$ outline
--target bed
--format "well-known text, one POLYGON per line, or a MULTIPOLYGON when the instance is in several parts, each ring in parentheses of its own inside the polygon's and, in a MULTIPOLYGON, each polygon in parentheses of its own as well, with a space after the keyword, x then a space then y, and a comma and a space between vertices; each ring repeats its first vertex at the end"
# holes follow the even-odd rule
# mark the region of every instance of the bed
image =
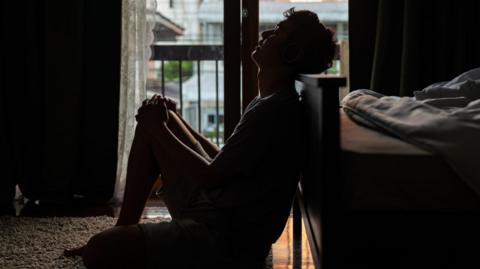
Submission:
POLYGON ((345 78, 314 75, 302 75, 297 79, 303 84, 302 100, 304 111, 304 165, 297 195, 298 209, 294 208, 294 220, 298 223, 299 217, 303 218, 316 268, 347 268, 362 266, 373 268, 405 268, 413 265, 434 266, 461 266, 471 263, 477 248, 469 248, 467 244, 479 239, 479 221, 480 199, 452 170, 441 158, 397 138, 363 126, 351 120, 339 106, 338 91, 346 82, 345 78))
POLYGON ((407 210, 411 211, 434 210, 438 211, 461 210, 471 210, 480 209, 480 204, 477 196, 452 170, 443 159, 413 145, 391 136, 360 125, 353 120, 340 108, 341 165, 343 176, 347 182, 345 188, 344 199, 347 207, 354 209, 377 210, 407 210))

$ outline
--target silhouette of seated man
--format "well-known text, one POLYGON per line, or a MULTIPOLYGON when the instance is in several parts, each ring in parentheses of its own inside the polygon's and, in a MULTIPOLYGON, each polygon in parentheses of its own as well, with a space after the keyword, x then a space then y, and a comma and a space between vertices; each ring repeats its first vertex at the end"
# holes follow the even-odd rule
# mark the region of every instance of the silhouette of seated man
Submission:
POLYGON ((170 100, 157 96, 145 101, 138 111, 135 135, 129 157, 124 200, 116 226, 92 237, 86 246, 77 249, 66 251, 66 255, 82 255, 86 268, 262 268, 271 246, 279 237, 287 220, 298 181, 301 156, 301 118, 299 98, 294 85, 296 76, 301 73, 319 73, 330 67, 335 51, 334 33, 321 24, 316 14, 309 11, 296 11, 292 8, 284 13, 285 18, 273 29, 262 32, 260 40, 251 57, 258 67, 258 85, 259 95, 248 105, 232 135, 221 150, 188 125, 176 111, 176 104, 170 100), (164 200, 172 217, 172 222, 149 224, 138 224, 143 209, 154 184, 160 174, 164 200))

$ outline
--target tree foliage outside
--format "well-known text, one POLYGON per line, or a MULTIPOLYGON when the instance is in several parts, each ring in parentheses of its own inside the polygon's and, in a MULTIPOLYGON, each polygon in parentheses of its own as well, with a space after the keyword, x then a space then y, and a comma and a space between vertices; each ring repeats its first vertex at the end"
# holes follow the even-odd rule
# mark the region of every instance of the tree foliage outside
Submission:
MULTIPOLYGON (((179 70, 180 62, 178 61, 165 61, 164 63, 165 77, 165 81, 168 82, 179 81, 179 70)), ((183 76, 182 80, 185 80, 189 78, 193 75, 193 65, 192 61, 183 61, 182 64, 182 76, 183 76)), ((158 71, 158 77, 161 78, 161 68, 159 68, 158 71)))

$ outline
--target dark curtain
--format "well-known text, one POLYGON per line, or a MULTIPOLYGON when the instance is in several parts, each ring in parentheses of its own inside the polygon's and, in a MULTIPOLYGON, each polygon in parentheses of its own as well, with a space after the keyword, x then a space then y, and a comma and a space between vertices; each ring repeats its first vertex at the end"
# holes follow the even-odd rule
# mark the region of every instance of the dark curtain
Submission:
POLYGON ((480 25, 480 1, 460 0, 442 0, 432 1, 410 0, 349 0, 350 70, 350 81, 351 89, 368 88, 389 95, 412 95, 413 91, 420 90, 431 83, 448 80, 469 69, 480 66, 480 37, 477 30, 480 25))
POLYGON ((1 1, 0 35, 2 44, 0 52, 1 61, 0 78, 0 202, 7 203, 13 199, 15 185, 19 184, 22 191, 28 198, 53 203, 67 203, 76 193, 95 201, 108 201, 112 196, 116 174, 120 57, 121 1, 57 0, 28 0, 24 1, 1 1))

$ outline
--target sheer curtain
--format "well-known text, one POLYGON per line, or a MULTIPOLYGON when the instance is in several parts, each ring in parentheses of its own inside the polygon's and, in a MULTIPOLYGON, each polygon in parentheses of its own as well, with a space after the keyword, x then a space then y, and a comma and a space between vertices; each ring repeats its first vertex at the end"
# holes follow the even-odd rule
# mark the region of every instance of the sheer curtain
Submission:
POLYGON ((136 112, 141 103, 146 97, 146 82, 148 69, 147 66, 151 53, 150 46, 154 39, 152 30, 154 26, 154 13, 156 9, 156 0, 122 0, 122 33, 121 56, 121 69, 119 117, 118 154, 117 172, 114 197, 115 202, 121 202, 123 198, 127 167, 128 158, 136 124, 135 117, 136 112))

